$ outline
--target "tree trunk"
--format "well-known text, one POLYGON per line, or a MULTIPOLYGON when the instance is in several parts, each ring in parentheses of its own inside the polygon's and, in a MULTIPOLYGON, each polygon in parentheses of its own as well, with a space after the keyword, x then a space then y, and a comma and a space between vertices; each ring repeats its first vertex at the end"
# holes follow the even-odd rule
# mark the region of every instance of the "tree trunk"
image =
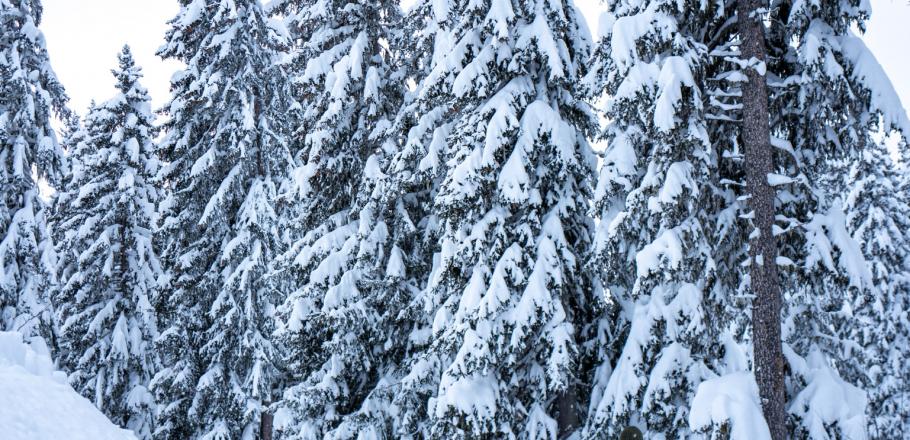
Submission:
POLYGON ((559 436, 562 439, 570 437, 580 425, 579 415, 577 409, 577 395, 575 386, 573 384, 568 386, 566 390, 562 391, 557 397, 557 402, 559 414, 557 422, 558 426, 559 436))
POLYGON ((261 411, 260 436, 261 440, 272 440, 273 428, 273 415, 267 410, 261 411))
MULTIPOLYGON (((768 107, 768 94, 764 69, 756 69, 754 63, 746 72, 748 80, 742 87, 743 120, 742 125, 742 140, 745 154, 746 182, 751 195, 749 203, 754 215, 753 220, 758 232, 749 245, 752 261, 750 273, 752 289, 755 295, 753 302, 753 339, 756 377, 764 415, 770 429, 772 440, 785 440, 787 436, 785 409, 784 376, 781 334, 781 299, 776 261, 777 245, 772 227, 775 219, 775 190, 769 185, 767 176, 775 170, 771 143, 768 107)), ((762 13, 756 11, 768 4, 764 0, 739 0, 737 6, 738 25, 741 44, 741 56, 743 60, 755 59, 762 63, 766 61, 766 49, 762 13)))

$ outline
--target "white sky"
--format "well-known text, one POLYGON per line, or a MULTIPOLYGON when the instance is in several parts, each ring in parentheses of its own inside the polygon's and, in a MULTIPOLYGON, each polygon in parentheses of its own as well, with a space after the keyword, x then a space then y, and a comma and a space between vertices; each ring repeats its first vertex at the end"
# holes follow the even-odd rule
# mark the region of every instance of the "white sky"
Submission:
MULTIPOLYGON (((179 68, 178 62, 164 62, 154 54, 162 43, 167 26, 166 22, 176 14, 178 7, 177 0, 44 0, 45 13, 41 27, 45 34, 53 66, 71 98, 71 107, 82 114, 93 98, 100 102, 112 97, 115 82, 109 71, 116 65, 116 55, 125 42, 130 44, 138 64, 142 66, 146 75, 144 83, 152 95, 155 108, 162 106, 169 99, 169 80, 173 72, 179 68)), ((910 4, 907 0, 871 0, 873 12, 865 39, 890 77, 907 108, 910 101, 910 4)), ((591 31, 596 37, 599 12, 601 8, 599 0, 575 0, 587 18, 591 31)))

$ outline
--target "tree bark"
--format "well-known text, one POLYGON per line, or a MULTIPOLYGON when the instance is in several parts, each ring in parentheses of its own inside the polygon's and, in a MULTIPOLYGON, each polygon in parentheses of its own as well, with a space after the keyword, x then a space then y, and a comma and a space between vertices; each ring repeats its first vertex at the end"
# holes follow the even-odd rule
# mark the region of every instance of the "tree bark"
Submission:
POLYGON ((559 413, 557 422, 559 434, 559 438, 564 439, 570 437, 580 425, 579 415, 577 409, 577 395, 575 385, 569 385, 569 387, 558 395, 557 402, 559 413))
MULTIPOLYGON (((745 70, 748 80, 742 87, 743 120, 742 125, 742 141, 745 155, 746 183, 751 195, 749 201, 758 235, 753 237, 750 244, 750 253, 752 260, 750 273, 751 285, 755 296, 752 307, 755 374, 765 418, 773 440, 785 440, 787 436, 785 408, 784 378, 781 333, 781 298, 776 260, 777 254, 777 243, 772 229, 775 217, 775 190, 768 182, 768 174, 774 171, 773 151, 770 141, 770 128, 768 108, 768 93, 764 69, 757 69, 755 63, 745 70)), ((762 12, 755 12, 768 4, 764 0, 738 0, 737 9, 741 56, 743 60, 758 60, 761 64, 767 60, 762 12)))
POLYGON ((273 415, 267 410, 261 412, 260 435, 261 440, 272 440, 273 428, 273 415))

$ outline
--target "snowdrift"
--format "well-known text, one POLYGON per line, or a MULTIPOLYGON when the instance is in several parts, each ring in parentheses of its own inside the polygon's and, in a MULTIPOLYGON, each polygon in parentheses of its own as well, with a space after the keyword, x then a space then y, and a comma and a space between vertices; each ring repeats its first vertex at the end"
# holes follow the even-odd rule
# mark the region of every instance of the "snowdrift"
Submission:
POLYGON ((21 334, 13 332, 0 332, 0 431, 0 436, 5 440, 137 440, 132 432, 117 427, 87 400, 74 391, 67 383, 65 374, 55 370, 47 347, 40 339, 24 342, 21 334))

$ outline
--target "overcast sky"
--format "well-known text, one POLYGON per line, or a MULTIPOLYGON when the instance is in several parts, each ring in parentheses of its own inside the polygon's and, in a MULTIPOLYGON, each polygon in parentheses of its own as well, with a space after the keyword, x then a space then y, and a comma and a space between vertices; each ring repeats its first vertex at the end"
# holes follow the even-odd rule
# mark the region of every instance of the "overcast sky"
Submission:
MULTIPOLYGON (((176 0, 44 0, 45 12, 41 27, 45 34, 53 66, 71 98, 71 107, 82 114, 92 99, 103 101, 112 96, 115 84, 109 70, 116 66, 116 54, 125 43, 130 44, 138 63, 143 67, 146 77, 144 84, 151 92, 156 109, 166 103, 169 96, 169 78, 180 65, 174 62, 165 62, 155 56, 156 49, 162 44, 168 20, 176 14, 178 7, 176 0)), ((907 0, 871 0, 873 12, 865 39, 892 80, 906 108, 910 102, 910 9, 907 0)), ((575 0, 588 19, 591 30, 596 39, 600 0, 575 0)))

